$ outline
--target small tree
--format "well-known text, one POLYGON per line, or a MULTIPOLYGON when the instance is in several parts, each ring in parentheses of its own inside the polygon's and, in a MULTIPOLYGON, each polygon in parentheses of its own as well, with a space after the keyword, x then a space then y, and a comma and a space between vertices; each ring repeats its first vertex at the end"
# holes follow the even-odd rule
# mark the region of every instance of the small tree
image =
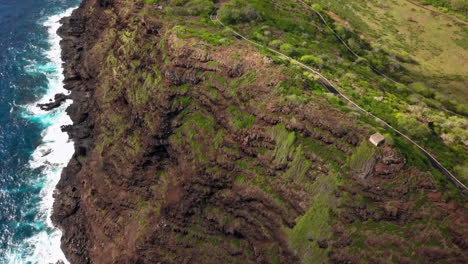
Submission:
POLYGON ((348 46, 349 46, 351 50, 356 51, 358 51, 360 48, 360 44, 359 46, 358 40, 357 42, 354 38, 350 38, 347 40, 348 46))
POLYGON ((312 64, 321 67, 323 64, 324 63, 322 59, 317 57, 313 55, 305 55, 300 58, 300 61, 305 63, 308 64, 312 64))
POLYGON ((411 137, 415 139, 426 139, 431 133, 431 131, 428 126, 420 122, 413 116, 406 114, 405 114, 400 113, 396 115, 398 125, 401 129, 406 130, 410 137, 411 137))
POLYGON ((415 82, 410 85, 410 89, 426 97, 432 97, 434 96, 434 92, 423 83, 421 82, 415 82))
POLYGON ((281 44, 282 44, 284 43, 280 40, 278 39, 276 39, 272 41, 269 43, 269 47, 270 46, 277 49, 279 48, 281 44))
POLYGON ((280 51, 285 54, 289 56, 293 54, 295 51, 295 47, 290 44, 286 43, 281 45, 280 46, 280 51))
POLYGON ((319 4, 315 3, 316 4, 312 4, 311 7, 315 10, 319 12, 321 12, 323 9, 319 4))

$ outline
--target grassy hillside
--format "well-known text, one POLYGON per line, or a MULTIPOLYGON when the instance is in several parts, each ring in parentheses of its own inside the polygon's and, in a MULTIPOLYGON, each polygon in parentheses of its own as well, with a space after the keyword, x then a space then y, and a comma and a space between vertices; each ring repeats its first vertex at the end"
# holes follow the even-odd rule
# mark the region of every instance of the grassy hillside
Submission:
POLYGON ((401 78, 410 81, 418 80, 423 81, 429 86, 457 101, 464 104, 468 103, 468 96, 466 92, 468 72, 466 70, 468 59, 468 25, 461 23, 447 16, 435 13, 420 7, 406 0, 380 1, 375 0, 355 1, 349 1, 339 0, 335 1, 317 0, 309 3, 318 3, 325 8, 325 12, 334 18, 338 24, 356 32, 360 37, 369 41, 374 49, 384 49, 394 56, 404 58, 408 61, 413 60, 417 63, 403 63, 411 71, 409 75, 401 78))
MULTIPOLYGON (((446 112, 446 108, 466 114, 467 106, 454 100, 447 100, 445 94, 430 87, 424 82, 431 79, 411 69, 410 63, 416 67, 420 67, 407 53, 403 54, 380 47, 361 37, 361 32, 349 27, 344 27, 333 21, 331 17, 326 18, 343 40, 362 57, 355 58, 320 21, 313 11, 299 1, 275 1, 276 10, 271 10, 268 2, 260 0, 246 2, 237 0, 223 5, 219 12, 219 18, 259 43, 278 50, 319 70, 330 79, 336 81, 345 94, 352 97, 362 107, 396 127, 427 148, 461 178, 465 177, 468 157, 467 145, 468 141, 468 121, 465 117, 446 112), (383 79, 363 62, 364 59, 375 68, 401 83, 396 83, 383 79), (293 17, 287 15, 292 12, 296 13, 293 17)), ((347 111, 352 111, 359 116, 360 112, 352 107, 337 105, 347 111)), ((346 9, 350 5, 342 4, 342 12, 347 10, 349 14, 359 14, 346 9)), ((369 122, 374 122, 365 116, 361 117, 369 122)), ((331 102, 339 102, 334 99, 330 98, 331 102)), ((439 77, 433 76, 431 76, 439 81, 439 77)))
POLYGON ((468 18, 468 2, 464 0, 418 0, 416 1, 424 5, 430 5, 436 8, 442 12, 452 14, 457 16, 465 20, 468 18))

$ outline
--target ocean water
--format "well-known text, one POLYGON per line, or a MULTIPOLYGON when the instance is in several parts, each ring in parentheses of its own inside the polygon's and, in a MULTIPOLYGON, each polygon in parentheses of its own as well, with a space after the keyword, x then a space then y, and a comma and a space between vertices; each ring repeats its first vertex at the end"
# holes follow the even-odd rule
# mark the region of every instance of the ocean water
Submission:
POLYGON ((62 62, 60 56, 59 38, 56 34, 60 18, 71 14, 74 7, 78 6, 80 0, 0 0, 0 263, 10 264, 35 263, 55 263, 59 260, 67 262, 60 248, 61 232, 51 224, 50 218, 53 201, 52 194, 63 168, 67 164, 73 153, 73 143, 66 134, 61 132, 60 126, 72 123, 64 111, 71 101, 50 112, 42 111, 36 107, 36 103, 49 101, 56 93, 68 93, 63 87, 62 62))

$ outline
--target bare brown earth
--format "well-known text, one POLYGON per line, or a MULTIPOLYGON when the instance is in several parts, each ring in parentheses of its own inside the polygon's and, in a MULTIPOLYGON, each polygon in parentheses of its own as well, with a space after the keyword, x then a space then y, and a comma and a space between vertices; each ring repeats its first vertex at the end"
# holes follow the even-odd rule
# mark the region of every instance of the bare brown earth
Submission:
POLYGON ((308 188, 319 177, 325 177, 338 170, 346 184, 335 187, 334 195, 340 202, 330 207, 333 211, 331 223, 333 233, 330 238, 312 237, 302 243, 316 243, 321 250, 328 250, 326 263, 391 263, 392 258, 399 263, 466 263, 468 242, 466 205, 446 201, 426 172, 405 166, 405 161, 394 148, 388 145, 375 154, 364 181, 352 170, 337 169, 346 166, 346 157, 371 134, 371 129, 349 114, 334 109, 326 100, 307 91, 308 81, 297 79, 291 70, 273 62, 246 43, 238 41, 228 46, 213 46, 194 37, 180 37, 159 11, 154 11, 151 16, 136 16, 145 6, 118 0, 85 0, 60 29, 65 66, 66 88, 72 91, 74 102, 68 111, 75 125, 64 128, 75 141, 76 153, 63 174, 56 191, 53 220, 64 232, 62 247, 71 264, 100 263, 301 263, 301 256, 291 245, 287 230, 294 229, 299 217, 305 214, 314 203, 308 188), (276 131, 281 131, 315 145, 324 152, 310 150, 282 152, 276 131), (411 231, 403 233, 359 227, 370 221, 394 225, 403 228, 411 226, 411 231), (282 84, 302 88, 311 100, 301 101, 281 94, 282 84), (289 174, 294 165, 294 153, 298 153, 311 163, 305 172, 289 174), (445 230, 432 226, 440 221, 450 228, 445 230), (411 255, 404 254, 415 241, 421 246, 411 249, 411 255), (425 202, 416 204, 415 192, 425 202))

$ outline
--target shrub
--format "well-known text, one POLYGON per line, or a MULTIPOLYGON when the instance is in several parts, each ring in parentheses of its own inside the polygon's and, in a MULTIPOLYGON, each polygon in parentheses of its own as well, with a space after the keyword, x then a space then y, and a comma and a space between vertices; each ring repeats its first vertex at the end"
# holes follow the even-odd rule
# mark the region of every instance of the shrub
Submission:
POLYGON ((221 6, 218 12, 218 18, 228 24, 232 24, 243 23, 253 21, 260 20, 260 15, 256 11, 251 5, 239 0, 234 0, 221 6))
POLYGON ((269 43, 269 47, 270 46, 274 48, 277 49, 284 43, 280 40, 277 39, 272 41, 269 43))
POLYGON ((300 58, 301 63, 302 62, 303 62, 307 64, 312 64, 321 67, 323 64, 324 63, 322 59, 314 56, 315 55, 305 55, 300 58))
POLYGON ((289 168, 286 172, 285 174, 288 178, 301 181, 305 179, 305 176, 307 172, 311 166, 311 162, 306 158, 305 159, 304 153, 301 146, 298 146, 295 151, 294 154, 290 153, 292 157, 292 161, 289 168))
POLYGON ((349 158, 348 163, 350 168, 354 171, 361 171, 367 164, 369 162, 372 160, 377 151, 377 149, 369 143, 367 141, 363 141, 359 146, 349 158))
POLYGON ((418 121, 412 116, 405 114, 400 113, 396 115, 398 126, 403 129, 406 130, 410 137, 414 138, 415 139, 424 139, 428 137, 431 133, 431 131, 427 125, 423 124, 418 121))
POLYGON ((350 38, 347 40, 348 46, 349 46, 351 50, 356 51, 358 51, 360 49, 360 45, 358 41, 357 42, 354 38, 350 38))
POLYGON ((468 183, 468 164, 463 164, 465 165, 458 165, 454 167, 453 171, 454 171, 456 175, 460 176, 462 181, 466 183, 467 181, 468 183))
POLYGON ((420 82, 416 82, 410 85, 410 89, 426 97, 430 97, 434 96, 434 92, 429 89, 424 83, 420 82))
POLYGON ((296 136, 294 132, 290 132, 285 128, 284 124, 276 125, 272 130, 272 136, 276 143, 276 147, 274 151, 275 162, 279 164, 285 164, 288 160, 292 151, 294 151, 293 145, 296 140, 296 136))
POLYGON ((242 129, 252 127, 253 124, 256 118, 254 116, 242 111, 234 106, 230 106, 227 110, 231 115, 230 123, 231 123, 236 131, 242 129))
POLYGON ((450 4, 452 8, 458 11, 468 11, 468 2, 465 0, 451 0, 450 4))
POLYGON ((317 11, 320 12, 324 9, 320 6, 320 5, 315 3, 316 4, 312 4, 311 7, 317 11))
POLYGON ((290 44, 286 43, 281 45, 280 46, 280 51, 285 54, 289 56, 293 55, 295 52, 295 47, 290 44))

